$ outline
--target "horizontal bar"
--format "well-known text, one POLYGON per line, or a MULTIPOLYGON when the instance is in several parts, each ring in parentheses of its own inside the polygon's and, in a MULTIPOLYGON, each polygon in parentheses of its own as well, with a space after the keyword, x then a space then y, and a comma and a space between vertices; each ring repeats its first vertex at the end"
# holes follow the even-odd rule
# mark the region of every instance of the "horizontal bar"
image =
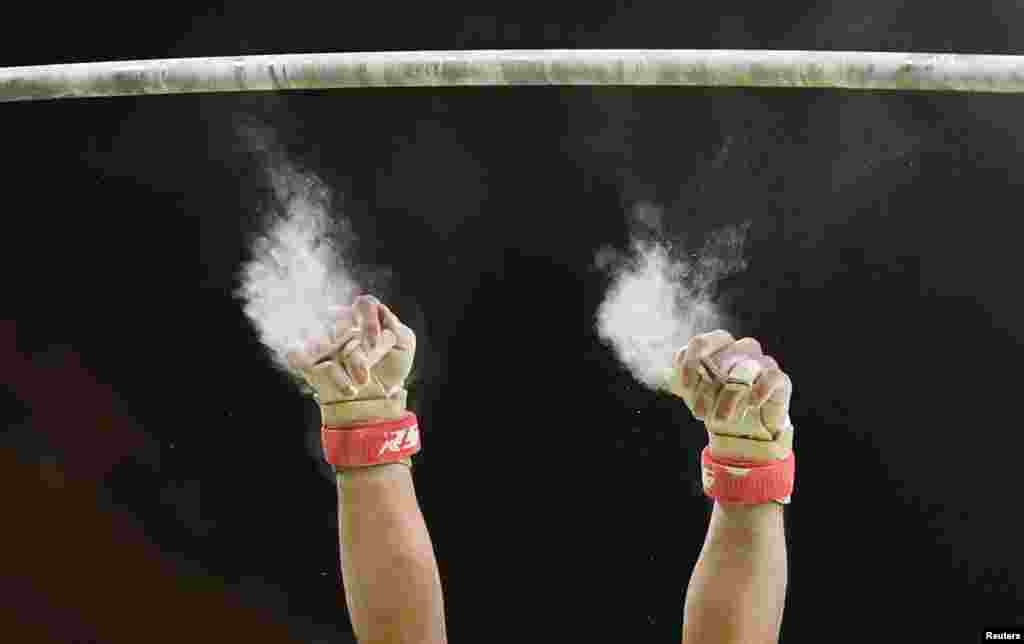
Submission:
POLYGON ((864 90, 911 90, 953 92, 1024 93, 1024 56, 872 52, 738 50, 571 50, 436 51, 294 54, 99 62, 0 68, 0 102, 114 96, 382 87, 540 86, 696 86, 832 88, 864 90))

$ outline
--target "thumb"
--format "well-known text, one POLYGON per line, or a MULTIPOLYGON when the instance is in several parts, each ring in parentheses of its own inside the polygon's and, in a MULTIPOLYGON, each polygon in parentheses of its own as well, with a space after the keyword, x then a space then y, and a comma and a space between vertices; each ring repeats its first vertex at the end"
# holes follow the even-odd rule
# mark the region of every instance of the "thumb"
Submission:
POLYGON ((385 354, 378 359, 373 369, 374 376, 380 383, 385 391, 389 394, 399 387, 403 386, 412 369, 414 357, 414 351, 399 345, 400 341, 396 335, 389 330, 384 329, 378 344, 380 348, 389 347, 385 354))
POLYGON ((789 377, 780 371, 775 371, 773 381, 769 386, 769 395, 761 404, 761 421, 774 435, 783 430, 790 424, 789 411, 793 388, 792 382, 789 377))

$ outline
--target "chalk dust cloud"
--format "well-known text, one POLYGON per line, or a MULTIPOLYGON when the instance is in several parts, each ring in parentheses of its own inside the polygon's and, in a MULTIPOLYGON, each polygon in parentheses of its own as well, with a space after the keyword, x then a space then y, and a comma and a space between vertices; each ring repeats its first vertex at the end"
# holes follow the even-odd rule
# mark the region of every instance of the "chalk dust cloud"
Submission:
POLYGON ((608 290, 596 313, 596 327, 599 335, 638 382, 651 389, 663 389, 674 352, 697 334, 726 327, 731 317, 716 301, 718 284, 724 277, 746 269, 743 249, 750 222, 727 226, 711 233, 700 247, 692 251, 687 250, 687 238, 666 239, 663 233, 664 209, 654 203, 642 202, 634 205, 630 214, 631 234, 629 250, 624 252, 607 246, 597 251, 594 264, 611 278, 608 290))
POLYGON ((251 258, 242 265, 237 296, 242 300, 244 312, 258 332, 261 341, 278 367, 288 372, 285 354, 311 337, 327 334, 330 324, 329 310, 333 306, 350 304, 362 289, 350 260, 355 237, 350 223, 344 216, 331 189, 313 172, 299 167, 288 159, 273 130, 265 126, 248 124, 239 128, 240 135, 264 170, 269 184, 269 198, 261 213, 261 231, 250 245, 251 258))

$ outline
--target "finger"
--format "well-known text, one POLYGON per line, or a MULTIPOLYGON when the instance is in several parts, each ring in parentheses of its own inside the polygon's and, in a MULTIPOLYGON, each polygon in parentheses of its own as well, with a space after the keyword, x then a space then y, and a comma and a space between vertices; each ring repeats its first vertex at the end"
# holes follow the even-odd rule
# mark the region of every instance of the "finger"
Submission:
MULTIPOLYGON (((759 414, 762 400, 758 399, 755 390, 754 384, 752 384, 745 400, 739 403, 738 408, 742 409, 741 414, 741 421, 752 408, 759 414)), ((755 378, 755 385, 761 373, 774 370, 780 370, 778 362, 771 356, 764 355, 755 359, 761 367, 757 378, 755 378)))
POLYGON ((307 369, 313 365, 328 361, 350 340, 359 334, 358 327, 350 327, 343 329, 336 328, 331 331, 330 336, 321 336, 309 338, 301 345, 301 349, 295 351, 292 359, 299 369, 307 369))
POLYGON ((683 386, 684 394, 689 393, 688 403, 696 419, 703 420, 713 405, 722 385, 723 375, 717 371, 717 366, 710 360, 710 356, 733 343, 735 338, 725 330, 717 330, 696 336, 688 344, 682 362, 683 379, 690 384, 683 386))
POLYGON ((379 309, 383 327, 392 331, 396 337, 396 347, 400 349, 415 350, 415 335, 409 327, 400 321, 400 320, 385 304, 380 304, 379 309))
POLYGON ((362 332, 367 349, 373 349, 379 339, 381 328, 379 309, 380 303, 378 299, 371 295, 360 295, 356 300, 354 305, 356 320, 362 332))
POLYGON ((337 387, 343 399, 350 399, 358 396, 358 390, 352 381, 349 375, 336 360, 332 360, 324 366, 331 380, 337 387))
POLYGON ((285 358, 288 365, 291 369, 297 372, 302 372, 312 367, 313 363, 304 349, 300 348, 294 348, 289 350, 285 354, 285 358))
POLYGON ((303 353, 310 364, 316 364, 322 361, 328 356, 336 350, 336 346, 332 343, 330 338, 319 336, 307 339, 304 344, 303 353))
POLYGON ((723 330, 716 330, 711 332, 697 335, 688 343, 680 361, 681 376, 684 389, 694 389, 700 381, 702 372, 706 371, 702 361, 734 341, 733 335, 723 330))
POLYGON ((332 320, 341 321, 346 321, 350 323, 354 323, 354 310, 352 306, 339 305, 336 305, 328 307, 328 314, 332 320))
POLYGON ((359 327, 350 324, 345 327, 341 326, 340 320, 334 330, 330 350, 330 354, 335 354, 348 344, 352 339, 361 338, 361 332, 359 327))
MULTIPOLYGON (((715 417, 712 413, 719 403, 719 399, 724 395, 728 404, 721 412, 730 414, 732 409, 731 404, 745 388, 741 382, 732 386, 728 385, 728 375, 737 365, 746 360, 756 359, 763 355, 760 343, 755 338, 745 337, 721 348, 702 362, 712 374, 712 379, 719 382, 714 383, 702 381, 695 406, 699 405, 701 418, 708 416, 715 417)), ((739 375, 747 373, 743 371, 739 375)))
POLYGON ((761 419, 766 428, 775 433, 785 429, 788 422, 789 405, 793 388, 792 382, 788 375, 776 368, 763 371, 753 386, 751 394, 751 405, 760 408, 761 419))
POLYGON ((330 324, 331 336, 336 340, 340 339, 341 335, 353 327, 357 327, 354 309, 348 306, 332 306, 328 308, 328 313, 330 324))
POLYGON ((753 358, 747 357, 737 361, 729 371, 724 385, 716 400, 712 416, 715 422, 722 423, 730 423, 739 409, 745 405, 753 384, 761 372, 763 368, 760 362, 753 358))
POLYGON ((707 361, 714 363, 723 379, 740 362, 744 360, 763 356, 763 351, 760 342, 750 337, 745 337, 723 347, 709 357, 707 361))
POLYGON ((683 345, 681 348, 677 349, 673 355, 672 362, 673 367, 677 367, 680 366, 681 362, 684 357, 689 345, 683 345))
POLYGON ((329 403, 350 398, 355 395, 355 389, 346 375, 335 360, 315 365, 304 373, 305 377, 317 392, 321 403, 329 403))
POLYGON ((763 371, 774 369, 781 369, 778 363, 772 356, 764 355, 756 359, 761 365, 763 371))
POLYGON ((716 400, 724 387, 724 379, 718 377, 702 367, 699 376, 699 383, 695 389, 693 397, 693 415, 698 420, 703 421, 713 408, 716 400))
POLYGON ((342 364, 354 383, 359 386, 367 384, 369 380, 369 365, 366 359, 366 355, 362 347, 362 337, 358 335, 349 340, 338 353, 338 362, 342 364))
POLYGON ((381 361, 397 344, 397 338, 394 332, 389 329, 384 329, 381 333, 380 338, 375 348, 366 354, 366 362, 370 370, 381 361))
POLYGON ((338 353, 338 359, 351 376, 357 385, 364 386, 371 380, 373 368, 395 347, 397 339, 394 333, 387 328, 381 332, 380 338, 374 350, 367 351, 361 342, 361 338, 357 337, 352 338, 338 353))
POLYGON ((785 384, 787 379, 785 374, 774 359, 769 356, 765 356, 759 360, 762 366, 762 370, 758 377, 752 385, 750 400, 750 404, 759 406, 765 402, 781 385, 785 384))

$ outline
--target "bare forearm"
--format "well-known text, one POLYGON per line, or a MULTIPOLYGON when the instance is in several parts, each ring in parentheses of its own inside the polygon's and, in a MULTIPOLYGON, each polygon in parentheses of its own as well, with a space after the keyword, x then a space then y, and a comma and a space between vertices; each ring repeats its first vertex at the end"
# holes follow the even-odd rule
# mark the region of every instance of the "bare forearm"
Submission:
POLYGON ((410 468, 399 463, 351 470, 338 475, 339 527, 342 573, 351 620, 360 644, 444 644, 446 640, 442 591, 433 547, 416 498, 410 468))
POLYGON ((726 643, 770 644, 778 640, 784 605, 787 580, 787 565, 782 506, 774 503, 759 505, 722 505, 716 501, 705 542, 688 587, 684 615, 683 644, 726 643))

